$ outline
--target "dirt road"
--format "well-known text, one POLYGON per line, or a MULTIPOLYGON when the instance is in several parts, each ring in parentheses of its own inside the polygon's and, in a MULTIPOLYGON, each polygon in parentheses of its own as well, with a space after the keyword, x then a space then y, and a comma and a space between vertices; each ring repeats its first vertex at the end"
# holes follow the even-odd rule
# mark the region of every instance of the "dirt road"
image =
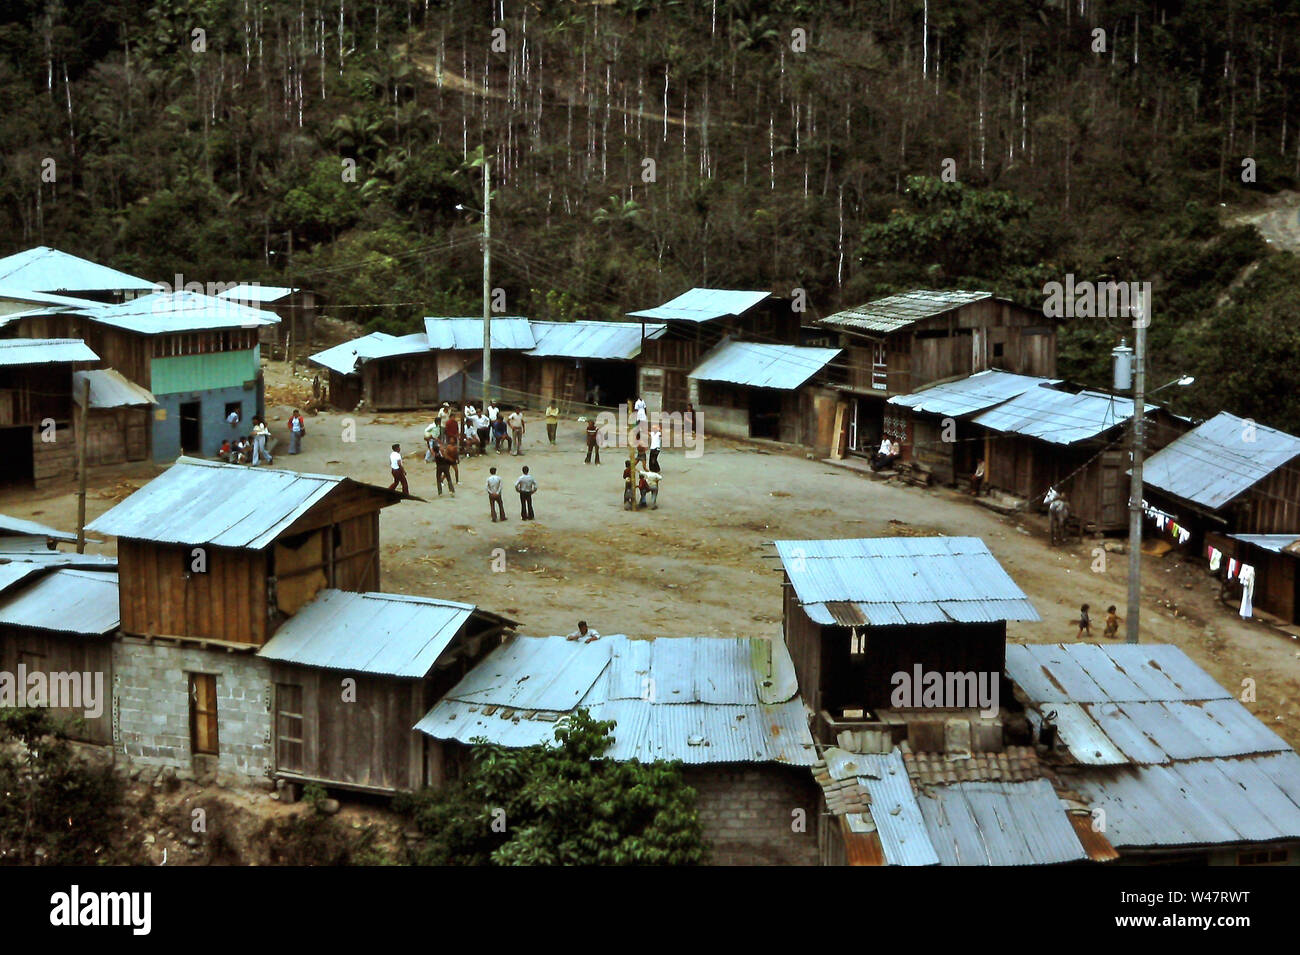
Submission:
MULTIPOLYGON (((1071 641, 1079 603, 1090 602, 1098 628, 1107 604, 1125 605, 1126 556, 1109 553, 1104 573, 1091 572, 1096 541, 1052 550, 1038 517, 1000 517, 952 491, 887 485, 814 461, 706 438, 702 456, 689 460, 681 449, 666 449, 660 461, 665 475, 658 511, 622 510, 622 454, 609 448, 600 467, 583 464, 583 441, 577 421, 563 420, 557 446, 547 446, 542 421, 530 421, 522 457, 490 454, 461 462, 457 496, 436 496, 433 467, 422 462, 423 415, 346 415, 330 412, 309 419, 303 455, 276 457, 276 467, 341 474, 387 486, 389 444, 402 442, 414 493, 430 499, 391 506, 381 516, 383 589, 473 602, 518 619, 525 634, 565 634, 583 617, 600 632, 652 636, 777 634, 781 623, 781 577, 771 542, 775 539, 925 534, 972 535, 983 539, 1039 610, 1043 622, 1009 624, 1009 640, 1025 642, 1071 641), (535 523, 521 523, 512 483, 527 463, 539 481, 535 523), (483 487, 490 465, 506 480, 509 522, 492 524, 483 487), (348 417, 355 419, 355 442, 343 441, 348 417)), ((1215 601, 1216 588, 1198 565, 1172 556, 1146 559, 1142 640, 1177 644, 1226 687, 1239 693, 1244 678, 1255 679, 1258 702, 1246 705, 1293 745, 1300 744, 1300 643, 1261 624, 1243 622, 1215 601)), ((34 500, 31 496, 0 498, 0 511, 65 527, 75 526, 75 494, 65 493, 34 500)), ((87 503, 91 519, 158 470, 139 467, 99 477, 87 503)), ((269 415, 275 433, 282 436, 289 411, 274 407, 269 415)))

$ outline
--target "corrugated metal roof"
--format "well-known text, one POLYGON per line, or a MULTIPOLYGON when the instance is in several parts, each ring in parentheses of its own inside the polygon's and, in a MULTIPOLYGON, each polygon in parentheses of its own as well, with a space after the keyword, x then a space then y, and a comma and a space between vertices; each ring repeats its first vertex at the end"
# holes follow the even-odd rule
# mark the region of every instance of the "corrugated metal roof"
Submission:
POLYGON ((417 333, 401 336, 393 336, 379 331, 335 346, 312 355, 309 360, 314 363, 346 375, 354 374, 364 362, 376 359, 428 354, 430 351, 427 334, 417 333))
POLYGON ((1041 619, 1029 601, 980 539, 971 537, 881 538, 841 540, 775 541, 776 549, 801 605, 812 620, 823 625, 876 626, 953 622, 980 622, 1041 619))
POLYGON ((296 293, 300 289, 287 287, 265 286, 254 283, 238 285, 225 291, 218 293, 218 297, 251 304, 260 303, 272 303, 296 293))
POLYGON ((51 571, 31 585, 7 591, 0 598, 0 625, 5 625, 95 636, 111 633, 119 627, 118 574, 114 571, 93 571, 80 569, 60 568, 51 571))
POLYGON ((993 297, 991 292, 950 290, 912 290, 835 313, 821 320, 821 325, 853 331, 888 334, 907 327, 916 322, 968 304, 993 297))
POLYGON ((793 391, 822 369, 840 353, 840 349, 730 341, 720 345, 704 357, 698 366, 689 373, 688 378, 793 391))
MULTIPOLYGON (((425 317, 425 330, 430 348, 441 350, 481 350, 483 346, 483 321, 481 317, 425 317)), ((517 316, 492 316, 491 321, 491 348, 499 350, 523 350, 535 348, 536 343, 529 319, 517 316)))
POLYGON ((284 663, 404 678, 424 678, 468 620, 478 612, 473 605, 416 596, 324 590, 279 627, 270 641, 259 652, 260 656, 284 663))
POLYGON ((1300 454, 1300 438, 1238 417, 1227 412, 1222 412, 1177 439, 1147 459, 1144 465, 1144 482, 1166 493, 1211 509, 1219 509, 1300 454))
POLYGON ((896 396, 887 400, 892 404, 911 408, 915 411, 937 415, 957 417, 982 411, 1015 397, 1034 387, 1060 383, 1060 379, 1052 379, 1020 375, 996 370, 986 370, 959 380, 935 385, 912 394, 896 396))
POLYGON ((628 313, 630 317, 659 321, 687 321, 701 323, 726 317, 739 316, 772 296, 770 292, 698 288, 693 288, 655 308, 628 313))
POLYGON ((109 409, 128 406, 151 405, 158 403, 155 396, 148 390, 128 380, 114 369, 99 369, 101 370, 79 371, 73 373, 73 399, 80 405, 84 382, 90 381, 90 409, 109 409))
POLYGON ((373 485, 365 485, 345 477, 239 465, 182 457, 168 470, 87 526, 95 532, 163 543, 202 544, 238 548, 262 549, 338 486, 345 483, 366 488, 396 503, 401 495, 373 485))
POLYGON ((16 518, 8 515, 0 514, 0 535, 7 536, 32 536, 42 538, 50 538, 61 541, 70 542, 76 541, 77 537, 75 533, 61 531, 49 526, 37 522, 16 518))
POLYGON ((940 858, 933 845, 900 752, 895 749, 887 755, 856 755, 854 762, 858 769, 858 783, 870 796, 870 818, 878 831, 887 862, 891 865, 923 866, 939 864, 940 858))
MULTIPOLYGON (((536 347, 526 353, 532 356, 603 360, 632 360, 640 354, 642 325, 638 323, 587 321, 562 322, 532 321, 531 325, 536 347)), ((661 324, 645 325, 645 337, 652 339, 661 337, 667 328, 661 324)))
POLYGON ((155 284, 146 280, 68 253, 41 245, 0 259, 0 284, 50 293, 69 291, 109 291, 154 290, 155 284))
POLYGON ((1052 703, 1164 702, 1208 700, 1232 700, 1232 695, 1199 667, 1180 649, 1172 645, 1136 644, 1101 645, 1079 643, 1033 645, 1007 644, 1005 672, 1035 704, 1052 703))
POLYGON ((1018 782, 967 782, 927 788, 917 800, 931 843, 942 865, 1043 865, 1087 860, 1088 856, 1080 844, 1059 797, 1046 779, 1018 782))
POLYGON ((1091 806, 1104 812, 1107 840, 1116 847, 1166 847, 1275 841, 1300 837, 1300 756, 1291 751, 1233 759, 1212 759, 1147 766, 1131 766, 1094 769, 1079 778, 1073 785, 1091 806))
MULTIPOLYGON (((101 304, 92 300, 35 291, 18 286, 0 284, 0 300, 14 301, 32 304, 38 306, 53 306, 59 311, 69 308, 76 309, 95 306, 101 304)), ((39 308, 0 316, 0 325, 19 315, 48 313, 51 309, 39 308)))
MULTIPOLYGON (((1067 445, 1096 437, 1132 418, 1133 404, 1131 399, 1087 391, 1074 394, 1042 386, 1028 390, 1004 403, 985 412, 974 419, 974 423, 998 432, 1018 434, 1060 445, 1067 445)), ((1146 405, 1147 414, 1157 409, 1155 405, 1146 405)))
POLYGON ((192 292, 180 291, 149 294, 123 303, 82 308, 77 311, 93 321, 144 335, 168 334, 180 332, 260 327, 280 323, 280 318, 271 311, 249 307, 234 301, 192 292))
MULTIPOLYGON (((615 741, 605 756, 618 760, 676 759, 687 763, 766 762, 812 765, 817 759, 802 702, 797 696, 775 704, 760 703, 760 683, 767 678, 755 640, 719 638, 668 638, 642 642, 614 634, 588 644, 559 637, 517 637, 488 655, 415 726, 432 737, 470 743, 478 736, 509 747, 553 744, 556 720, 582 706, 597 719, 616 720, 615 741)), ((771 646, 771 652, 785 653, 783 644, 771 646)))
POLYGON ((1295 533, 1289 534, 1231 534, 1227 536, 1274 553, 1295 553, 1295 546, 1300 539, 1295 533))
POLYGON ((19 338, 0 340, 0 366, 9 366, 97 361, 98 357, 81 339, 35 339, 19 338))

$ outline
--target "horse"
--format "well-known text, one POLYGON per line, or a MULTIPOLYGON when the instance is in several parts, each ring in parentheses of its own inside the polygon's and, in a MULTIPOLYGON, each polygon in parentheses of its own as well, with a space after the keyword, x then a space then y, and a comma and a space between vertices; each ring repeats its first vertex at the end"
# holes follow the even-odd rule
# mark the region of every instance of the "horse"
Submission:
POLYGON ((1066 539, 1067 525, 1071 512, 1067 500, 1063 497, 1058 497, 1049 504, 1050 536, 1050 542, 1053 547, 1059 542, 1064 543, 1066 539))

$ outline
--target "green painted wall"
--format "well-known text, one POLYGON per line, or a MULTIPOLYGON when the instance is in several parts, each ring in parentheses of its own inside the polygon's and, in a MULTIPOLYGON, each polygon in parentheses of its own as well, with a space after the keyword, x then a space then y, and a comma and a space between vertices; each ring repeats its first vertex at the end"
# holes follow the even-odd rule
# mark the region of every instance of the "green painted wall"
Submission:
POLYGON ((151 372, 151 390, 156 396, 237 387, 257 377, 260 367, 260 348, 209 354, 156 358, 152 359, 151 372))

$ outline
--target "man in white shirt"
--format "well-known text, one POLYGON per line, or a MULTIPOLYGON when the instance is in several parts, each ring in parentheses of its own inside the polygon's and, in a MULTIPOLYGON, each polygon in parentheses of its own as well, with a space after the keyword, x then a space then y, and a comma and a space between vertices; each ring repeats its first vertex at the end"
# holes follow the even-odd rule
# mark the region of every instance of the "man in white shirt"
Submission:
POLYGON ((649 469, 655 472, 659 471, 658 459, 662 444, 662 433, 660 424, 657 424, 651 428, 650 440, 649 469))
POLYGON ((566 640, 573 641, 583 640, 584 642, 589 643, 600 638, 600 634, 596 631, 589 628, 585 620, 578 621, 578 629, 567 636, 566 640))
POLYGON ((523 466, 521 476, 515 481, 515 488, 520 497, 521 515, 521 520, 534 520, 532 501, 533 494, 538 490, 537 481, 529 473, 529 467, 523 466))
POLYGON ((500 412, 499 407, 492 403, 489 403, 487 410, 487 415, 490 423, 496 419, 500 412))
POLYGON ((525 430, 525 424, 523 416, 520 410, 516 408, 508 417, 507 421, 513 440, 513 447, 512 454, 516 456, 521 454, 522 441, 525 430))
POLYGON ((496 467, 491 467, 489 476, 486 482, 486 489, 489 499, 492 522, 498 522, 497 512, 499 508, 501 521, 507 520, 502 497, 502 479, 498 476, 496 467))
POLYGON ((410 496, 409 487, 402 461, 402 457, 399 444, 393 444, 390 456, 390 464, 393 480, 388 489, 394 491, 400 482, 403 495, 410 496))
POLYGON ((641 502, 643 508, 646 504, 645 498, 647 493, 650 495, 650 509, 657 509, 657 498, 662 479, 662 475, 656 470, 643 471, 641 476, 645 483, 647 489, 642 493, 641 502))

